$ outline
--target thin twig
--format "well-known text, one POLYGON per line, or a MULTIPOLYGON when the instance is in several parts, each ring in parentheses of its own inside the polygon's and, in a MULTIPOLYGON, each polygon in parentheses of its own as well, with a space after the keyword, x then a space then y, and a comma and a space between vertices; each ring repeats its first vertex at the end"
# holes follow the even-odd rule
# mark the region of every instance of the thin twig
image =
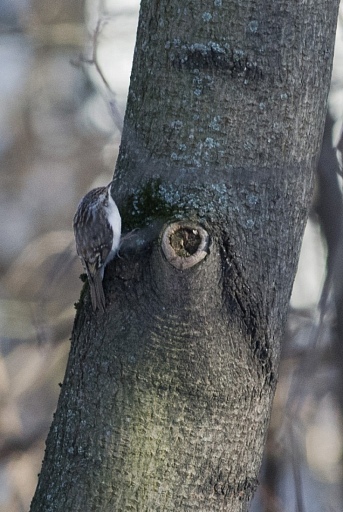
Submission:
POLYGON ((109 18, 99 18, 94 31, 92 38, 92 57, 89 59, 82 55, 80 55, 78 60, 71 63, 76 66, 82 64, 93 65, 100 77, 108 93, 110 99, 106 98, 107 103, 108 101, 110 113, 115 125, 122 134, 123 128, 123 119, 117 104, 116 97, 116 93, 114 92, 105 76, 101 67, 99 63, 98 56, 99 36, 103 27, 109 20, 109 18))

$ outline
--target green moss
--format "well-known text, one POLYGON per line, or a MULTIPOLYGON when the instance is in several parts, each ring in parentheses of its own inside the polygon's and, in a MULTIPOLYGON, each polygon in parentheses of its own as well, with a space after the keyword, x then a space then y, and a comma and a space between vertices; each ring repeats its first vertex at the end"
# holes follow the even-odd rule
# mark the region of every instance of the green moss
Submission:
POLYGON ((167 220, 175 216, 179 211, 180 207, 176 202, 166 199, 163 189, 162 183, 160 179, 156 180, 150 180, 143 185, 136 193, 134 193, 129 196, 125 205, 121 207, 121 213, 123 224, 125 230, 131 230, 138 227, 143 227, 148 224, 153 220, 158 219, 167 220))

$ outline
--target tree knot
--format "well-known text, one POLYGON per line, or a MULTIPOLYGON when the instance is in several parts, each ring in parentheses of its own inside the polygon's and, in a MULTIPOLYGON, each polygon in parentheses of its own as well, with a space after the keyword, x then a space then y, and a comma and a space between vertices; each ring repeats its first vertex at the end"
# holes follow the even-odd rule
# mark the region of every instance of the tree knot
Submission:
POLYGON ((180 221, 168 225, 164 231, 162 238, 162 249, 165 256, 169 263, 179 270, 183 270, 191 267, 195 265, 205 258, 208 253, 209 237, 207 231, 197 224, 189 221, 180 221))

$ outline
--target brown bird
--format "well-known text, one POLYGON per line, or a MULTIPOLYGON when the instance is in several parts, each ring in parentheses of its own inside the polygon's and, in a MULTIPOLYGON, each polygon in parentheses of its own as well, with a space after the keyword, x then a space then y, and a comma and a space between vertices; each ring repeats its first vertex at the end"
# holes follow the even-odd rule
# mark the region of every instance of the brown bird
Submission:
POLYGON ((86 271, 90 287, 91 299, 93 310, 105 311, 105 299, 102 282, 104 274, 105 267, 114 257, 118 251, 120 243, 121 231, 121 219, 118 208, 111 195, 111 183, 104 187, 95 188, 86 194, 80 202, 74 217, 73 224, 77 253, 86 271))

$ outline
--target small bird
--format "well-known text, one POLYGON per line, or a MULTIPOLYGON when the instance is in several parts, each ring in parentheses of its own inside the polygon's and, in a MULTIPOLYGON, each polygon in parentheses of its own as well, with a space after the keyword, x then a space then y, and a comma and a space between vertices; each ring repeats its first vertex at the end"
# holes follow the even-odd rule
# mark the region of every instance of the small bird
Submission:
POLYGON ((86 194, 80 202, 74 217, 73 226, 77 253, 86 271, 90 287, 91 299, 93 310, 105 311, 105 299, 102 282, 104 274, 105 267, 114 257, 118 251, 120 243, 121 233, 121 218, 118 208, 111 195, 111 183, 104 187, 95 188, 86 194))

